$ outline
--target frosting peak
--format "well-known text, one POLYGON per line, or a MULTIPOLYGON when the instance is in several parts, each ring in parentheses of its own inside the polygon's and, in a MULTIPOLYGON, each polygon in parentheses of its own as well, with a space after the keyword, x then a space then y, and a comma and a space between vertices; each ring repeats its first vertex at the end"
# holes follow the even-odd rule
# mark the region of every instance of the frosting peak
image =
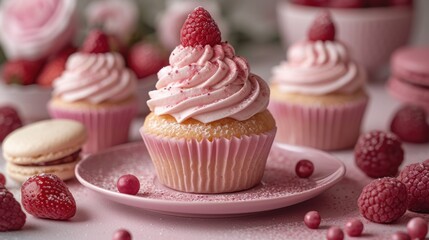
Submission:
POLYGON ((137 80, 133 72, 125 67, 124 61, 121 55, 117 53, 105 53, 97 54, 75 53, 68 58, 65 70, 61 76, 55 80, 53 84, 54 88, 53 94, 63 100, 68 102, 83 101, 87 101, 95 104, 107 101, 111 101, 116 102, 127 99, 135 94, 136 84, 137 80))
POLYGON ((304 41, 296 44, 291 47, 288 52, 288 61, 282 63, 273 69, 273 76, 272 80, 273 84, 277 84, 282 91, 286 92, 319 95, 334 93, 350 93, 356 91, 364 85, 366 80, 366 76, 364 70, 350 59, 347 48, 342 43, 334 41, 304 41))
POLYGON ((233 47, 227 43, 222 43, 212 47, 211 45, 191 47, 178 46, 172 52, 169 59, 170 65, 165 67, 158 72, 158 81, 156 85, 157 90, 149 92, 151 99, 147 102, 150 109, 157 115, 168 114, 172 115, 179 123, 191 117, 202 122, 206 123, 229 117, 238 120, 245 120, 267 108, 269 96, 269 88, 263 79, 251 73, 247 61, 243 58, 235 55, 233 47))

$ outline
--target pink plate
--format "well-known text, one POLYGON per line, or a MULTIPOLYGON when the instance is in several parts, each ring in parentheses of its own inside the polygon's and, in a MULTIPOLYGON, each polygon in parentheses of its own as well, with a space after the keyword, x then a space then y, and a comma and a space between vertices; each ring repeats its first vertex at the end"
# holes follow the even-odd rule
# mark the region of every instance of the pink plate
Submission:
POLYGON ((251 189, 239 192, 222 194, 196 194, 179 192, 165 187, 158 182, 155 171, 143 141, 118 146, 90 156, 81 161, 76 168, 77 179, 85 186, 109 199, 123 204, 171 215, 198 217, 222 217, 266 211, 289 206, 312 198, 326 190, 342 179, 345 173, 345 166, 341 161, 325 152, 314 149, 274 143, 271 150, 262 182, 257 186, 251 189), (141 185, 140 191, 136 196, 119 193, 116 188, 116 181, 121 175, 129 173, 134 174, 139 178, 141 185), (294 172, 294 167, 297 161, 304 158, 313 161, 316 170, 309 179, 302 179, 297 177, 294 172))

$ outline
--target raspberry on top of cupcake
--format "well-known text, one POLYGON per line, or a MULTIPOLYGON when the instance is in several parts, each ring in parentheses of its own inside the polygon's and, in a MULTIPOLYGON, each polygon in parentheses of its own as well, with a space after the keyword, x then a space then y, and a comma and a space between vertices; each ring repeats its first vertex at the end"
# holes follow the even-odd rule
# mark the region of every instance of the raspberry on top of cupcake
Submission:
POLYGON ((165 67, 158 72, 159 80, 156 85, 157 90, 149 92, 151 98, 148 102, 149 109, 157 115, 169 114, 175 118, 179 123, 191 118, 207 123, 228 117, 238 120, 245 120, 267 108, 269 97, 269 89, 266 83, 258 76, 251 73, 247 61, 243 58, 235 55, 234 49, 228 42, 221 42, 221 34, 218 27, 209 14, 204 8, 198 7, 189 16, 181 30, 181 44, 172 51, 169 60, 170 65, 165 67))
POLYGON ((352 93, 362 88, 366 81, 366 75, 364 69, 351 60, 348 49, 340 42, 335 39, 335 27, 331 19, 329 12, 322 12, 315 20, 308 33, 308 39, 297 43, 291 46, 288 51, 287 57, 287 61, 283 62, 273 70, 272 85, 278 85, 281 92, 306 94, 313 95, 321 95, 333 93, 352 93))
POLYGON ((151 99, 147 102, 151 112, 146 118, 140 132, 156 169, 158 178, 162 184, 179 191, 199 193, 218 193, 240 191, 257 185, 262 178, 266 162, 276 131, 276 124, 271 114, 267 109, 270 91, 267 83, 258 76, 251 73, 247 61, 243 58, 235 55, 234 48, 229 44, 221 41, 221 35, 218 27, 208 12, 201 7, 197 7, 188 17, 181 30, 181 44, 172 51, 169 60, 169 65, 159 71, 156 89, 148 93, 151 99))

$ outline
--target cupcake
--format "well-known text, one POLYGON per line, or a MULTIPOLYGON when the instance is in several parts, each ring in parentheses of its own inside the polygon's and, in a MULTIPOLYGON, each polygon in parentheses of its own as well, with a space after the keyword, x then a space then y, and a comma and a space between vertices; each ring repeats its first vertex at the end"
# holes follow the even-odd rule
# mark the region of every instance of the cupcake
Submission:
POLYGON ((81 51, 73 54, 68 58, 65 71, 53 83, 53 95, 48 107, 50 114, 53 118, 63 118, 75 120, 82 122, 86 127, 88 131, 88 141, 84 146, 83 151, 87 153, 93 153, 112 146, 123 143, 128 141, 128 134, 130 125, 137 112, 136 87, 136 78, 133 72, 125 67, 124 60, 120 54, 115 52, 110 52, 110 48, 108 42, 108 37, 102 32, 98 30, 93 30, 86 40, 81 51))
POLYGON ((334 150, 352 147, 355 143, 360 133, 361 122, 364 114, 368 99, 365 89, 366 75, 363 68, 351 60, 346 47, 340 42, 335 40, 335 27, 328 12, 324 12, 317 17, 308 34, 308 39, 296 43, 288 49, 287 60, 274 68, 271 83, 271 95, 269 108, 278 124, 278 132, 276 140, 284 143, 307 146, 325 150, 334 150))
POLYGON ((387 84, 388 90, 391 95, 403 102, 420 106, 424 108, 429 112, 429 46, 416 46, 414 47, 403 47, 394 52, 391 59, 391 75, 387 84))
POLYGON ((306 1, 298 0, 290 1, 278 1, 277 11, 279 31, 285 47, 300 40, 306 36, 306 30, 310 25, 315 16, 323 9, 328 9, 340 30, 337 35, 338 39, 347 45, 354 59, 358 63, 365 67, 371 77, 371 80, 378 80, 381 76, 385 76, 385 71, 388 66, 389 58, 393 51, 398 48, 407 44, 413 32, 413 19, 415 15, 413 4, 413 0, 345 0, 310 0, 306 1))
POLYGON ((181 30, 181 44, 172 51, 169 60, 169 65, 159 71, 155 90, 149 92, 150 98, 147 103, 151 112, 146 118, 140 131, 156 170, 159 181, 167 187, 184 192, 203 193, 219 193, 239 191, 253 187, 259 183, 263 175, 266 162, 276 131, 275 121, 267 108, 270 91, 265 81, 258 76, 251 73, 247 61, 243 58, 236 55, 233 47, 226 42, 221 42, 221 36, 218 27, 207 11, 201 7, 197 7, 187 18, 181 30))

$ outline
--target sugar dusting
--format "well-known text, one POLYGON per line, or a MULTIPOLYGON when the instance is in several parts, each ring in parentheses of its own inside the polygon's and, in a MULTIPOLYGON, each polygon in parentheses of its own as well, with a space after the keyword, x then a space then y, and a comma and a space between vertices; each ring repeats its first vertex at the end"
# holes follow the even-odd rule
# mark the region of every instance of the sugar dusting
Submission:
POLYGON ((299 178, 295 175, 294 168, 297 159, 291 159, 282 152, 276 148, 270 153, 267 164, 264 176, 260 184, 248 190, 233 193, 217 194, 197 194, 180 192, 168 188, 159 183, 156 176, 156 173, 148 155, 144 149, 137 148, 136 150, 111 152, 92 162, 95 164, 108 161, 111 162, 104 167, 89 167, 81 171, 81 176, 89 182, 97 186, 110 191, 117 192, 116 183, 117 179, 124 174, 133 174, 138 177, 141 185, 140 191, 137 196, 149 199, 162 200, 167 200, 181 202, 220 202, 263 200, 267 199, 287 197, 316 187, 316 182, 310 179, 305 179, 299 178))

